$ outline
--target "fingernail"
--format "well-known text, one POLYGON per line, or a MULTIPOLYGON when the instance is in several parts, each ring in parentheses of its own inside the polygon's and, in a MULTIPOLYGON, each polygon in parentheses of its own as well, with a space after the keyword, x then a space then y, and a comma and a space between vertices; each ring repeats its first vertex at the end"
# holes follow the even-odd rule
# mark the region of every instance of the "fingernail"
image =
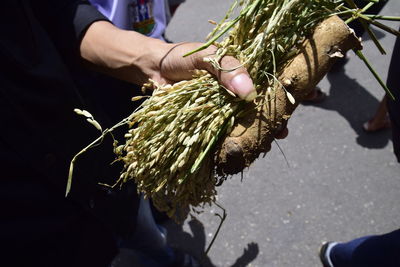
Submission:
POLYGON ((246 101, 250 102, 250 101, 254 100, 257 95, 257 94, 254 88, 253 83, 250 77, 246 74, 242 73, 234 77, 231 81, 231 85, 235 91, 235 92, 238 96, 246 101))
POLYGON ((254 89, 252 92, 245 97, 245 101, 248 102, 250 102, 254 100, 257 96, 257 93, 254 89))

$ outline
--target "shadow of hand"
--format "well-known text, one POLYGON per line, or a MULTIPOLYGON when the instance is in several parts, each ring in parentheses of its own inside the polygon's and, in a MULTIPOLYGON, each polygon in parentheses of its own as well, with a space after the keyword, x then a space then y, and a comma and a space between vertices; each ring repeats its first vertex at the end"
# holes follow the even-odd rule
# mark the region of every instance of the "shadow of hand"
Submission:
MULTIPOLYGON (((175 224, 172 221, 165 225, 168 231, 168 242, 171 246, 179 249, 188 253, 192 255, 200 261, 203 267, 215 267, 210 258, 205 252, 206 246, 206 236, 204 226, 196 217, 192 217, 190 221, 187 223, 189 227, 192 234, 188 233, 183 230, 182 225, 175 224)), ((232 267, 239 267, 246 266, 254 260, 257 256, 259 252, 258 244, 254 243, 249 243, 244 250, 242 255, 236 260, 232 267)))
POLYGON ((252 242, 247 245, 247 248, 244 249, 243 254, 243 255, 236 260, 236 262, 230 267, 242 267, 246 266, 254 260, 255 260, 258 255, 259 251, 259 248, 257 243, 252 242))

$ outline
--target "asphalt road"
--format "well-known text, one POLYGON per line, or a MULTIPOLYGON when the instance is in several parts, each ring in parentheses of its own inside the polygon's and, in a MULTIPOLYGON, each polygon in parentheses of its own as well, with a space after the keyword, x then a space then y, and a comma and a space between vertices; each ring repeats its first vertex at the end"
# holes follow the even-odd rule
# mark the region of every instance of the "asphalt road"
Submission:
MULTIPOLYGON (((308 266, 319 266, 318 250, 324 240, 344 241, 364 235, 385 233, 400 227, 400 166, 394 158, 390 130, 372 134, 365 134, 360 126, 372 116, 384 93, 363 64, 350 52, 350 59, 342 71, 328 75, 319 85, 329 95, 325 102, 317 106, 299 106, 289 123, 290 136, 278 142, 288 160, 290 168, 275 143, 266 157, 258 160, 244 173, 243 182, 240 176, 234 176, 219 189, 219 201, 226 209, 228 216, 206 260, 206 266, 308 266)), ((208 19, 218 20, 222 18, 232 0, 188 0, 179 9, 167 31, 167 37, 174 41, 201 41, 213 27, 207 23, 208 19)), ((168 225, 170 243, 199 256, 212 238, 220 220, 213 213, 221 211, 216 207, 209 207, 198 217, 198 221, 189 220, 181 227, 168 225)), ((395 37, 378 30, 377 35, 388 52, 386 56, 380 55, 368 38, 364 41, 365 53, 385 80, 395 37)), ((391 0, 381 14, 400 16, 400 1, 391 0)), ((398 27, 397 23, 389 23, 394 27, 398 27)))

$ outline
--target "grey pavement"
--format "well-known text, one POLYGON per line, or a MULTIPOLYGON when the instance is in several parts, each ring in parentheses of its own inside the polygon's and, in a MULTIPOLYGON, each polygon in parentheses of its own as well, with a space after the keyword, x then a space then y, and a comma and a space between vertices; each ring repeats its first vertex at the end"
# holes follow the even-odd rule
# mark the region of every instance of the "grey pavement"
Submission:
MULTIPOLYGON (((289 166, 275 143, 267 156, 256 161, 243 175, 243 179, 238 175, 225 182, 218 192, 218 200, 226 209, 228 216, 206 260, 206 266, 319 266, 318 250, 322 243, 327 240, 344 241, 363 235, 380 234, 397 229, 400 225, 400 166, 394 158, 390 130, 374 134, 366 134, 361 129, 361 125, 372 116, 384 93, 367 69, 351 52, 350 60, 341 72, 329 74, 319 85, 329 95, 325 102, 317 106, 299 106, 288 124, 290 135, 279 143, 288 160, 289 166)), ((219 20, 225 13, 232 0, 188 0, 179 9, 167 31, 167 37, 174 41, 201 41, 213 27, 207 23, 208 19, 219 20)), ((170 243, 199 256, 215 233, 219 220, 214 214, 221 210, 214 206, 206 208, 198 217, 198 221, 187 220, 182 228, 172 225, 168 226, 170 243)), ((378 30, 377 35, 389 54, 385 56, 380 55, 370 40, 366 39, 364 51, 385 81, 395 37, 378 30)), ((381 14, 400 16, 400 1, 391 0, 381 14)), ((394 27, 398 27, 398 23, 388 23, 394 27)))

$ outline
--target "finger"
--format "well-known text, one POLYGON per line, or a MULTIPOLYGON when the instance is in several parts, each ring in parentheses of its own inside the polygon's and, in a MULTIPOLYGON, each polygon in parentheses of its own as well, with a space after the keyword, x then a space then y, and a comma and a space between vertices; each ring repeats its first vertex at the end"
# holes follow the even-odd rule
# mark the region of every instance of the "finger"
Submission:
POLYGON ((204 62, 204 57, 212 57, 210 51, 215 51, 215 48, 211 47, 202 53, 201 54, 202 60, 201 65, 207 70, 213 74, 217 76, 222 85, 239 97, 247 101, 253 101, 257 95, 254 85, 250 76, 245 68, 241 66, 241 63, 235 58, 231 56, 225 56, 221 59, 220 64, 222 70, 216 69, 212 64, 208 62, 204 62))
POLYGON ((232 56, 226 56, 221 59, 220 63, 222 70, 217 69, 209 62, 204 61, 205 58, 214 56, 217 49, 215 46, 211 46, 203 50, 182 59, 182 55, 197 48, 203 44, 199 43, 182 43, 178 44, 171 44, 171 48, 160 64, 163 76, 171 80, 177 81, 191 78, 193 69, 204 69, 215 75, 223 86, 241 98, 247 101, 253 101, 257 94, 250 76, 245 68, 241 66, 240 62, 232 56))
POLYGON ((173 81, 160 76, 156 76, 153 78, 153 82, 154 81, 159 85, 164 85, 171 84, 171 85, 175 82, 173 81))
POLYGON ((200 67, 203 61, 203 53, 195 54, 187 57, 183 57, 183 55, 197 48, 202 44, 199 43, 179 43, 175 44, 168 44, 169 48, 168 52, 165 54, 160 63, 160 70, 162 77, 170 81, 179 81, 192 78, 193 76, 193 70, 198 69, 205 69, 204 67, 200 67))
POLYGON ((226 56, 222 58, 220 65, 221 64, 222 69, 229 71, 219 71, 217 76, 222 84, 229 90, 238 95, 242 99, 248 101, 252 101, 256 98, 257 94, 255 89, 251 78, 247 71, 244 67, 240 67, 240 62, 232 56, 226 56))

